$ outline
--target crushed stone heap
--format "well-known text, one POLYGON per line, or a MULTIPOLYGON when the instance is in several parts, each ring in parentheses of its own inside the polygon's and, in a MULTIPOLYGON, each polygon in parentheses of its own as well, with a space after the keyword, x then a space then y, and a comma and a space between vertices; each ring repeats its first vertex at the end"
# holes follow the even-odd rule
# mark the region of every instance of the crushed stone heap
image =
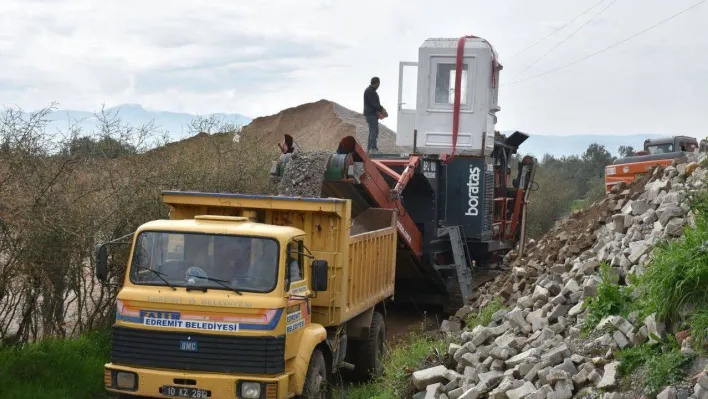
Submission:
POLYGON ((328 161, 333 152, 330 151, 317 151, 313 152, 294 152, 291 159, 287 164, 283 175, 278 183, 278 195, 297 197, 320 197, 322 193, 322 185, 328 161))
MULTIPOLYGON (((368 126, 363 115, 328 100, 321 100, 316 102, 303 104, 295 107, 286 109, 274 115, 256 118, 242 130, 243 137, 252 136, 265 143, 278 143, 282 141, 284 134, 290 134, 302 151, 327 150, 334 153, 343 137, 354 136, 359 144, 366 148, 368 136, 368 126)), ((395 145, 396 134, 384 125, 379 124, 378 149, 383 153, 402 153, 406 151, 395 145)))
MULTIPOLYGON (((653 397, 644 395, 642 386, 622 386, 618 369, 620 363, 612 357, 617 350, 665 339, 669 327, 652 315, 641 317, 635 312, 626 317, 612 316, 606 318, 587 336, 580 334, 590 311, 583 307, 584 298, 596 296, 600 280, 599 271, 602 261, 611 266, 610 274, 623 282, 630 274, 641 275, 651 258, 651 248, 661 240, 682 236, 684 227, 695 223, 686 196, 687 192, 706 189, 705 154, 675 160, 672 166, 657 169, 632 185, 616 187, 605 199, 586 210, 558 223, 550 232, 536 242, 529 242, 524 257, 511 263, 516 254, 508 254, 508 272, 480 288, 472 304, 459 310, 456 315, 442 323, 441 330, 457 341, 449 346, 450 363, 416 371, 412 375, 412 382, 418 392, 414 399, 473 399, 477 398, 542 399, 600 398, 607 399, 653 397), (491 324, 467 330, 462 322, 468 314, 477 312, 497 297, 506 307, 493 314, 491 324)), ((708 376, 702 364, 688 373, 697 373, 690 386, 664 388, 657 398, 708 398, 708 376)), ((692 350, 688 339, 683 341, 682 352, 692 350)))

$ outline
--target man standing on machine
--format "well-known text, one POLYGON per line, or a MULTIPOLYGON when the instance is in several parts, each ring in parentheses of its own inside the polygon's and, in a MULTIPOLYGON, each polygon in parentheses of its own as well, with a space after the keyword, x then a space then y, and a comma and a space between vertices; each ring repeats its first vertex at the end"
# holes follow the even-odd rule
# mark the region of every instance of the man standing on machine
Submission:
POLYGON ((380 79, 377 77, 372 77, 369 86, 365 89, 364 96, 364 113, 369 129, 367 148, 367 153, 378 152, 377 144, 378 132, 378 121, 388 116, 386 110, 381 106, 378 95, 376 91, 380 85, 380 79))

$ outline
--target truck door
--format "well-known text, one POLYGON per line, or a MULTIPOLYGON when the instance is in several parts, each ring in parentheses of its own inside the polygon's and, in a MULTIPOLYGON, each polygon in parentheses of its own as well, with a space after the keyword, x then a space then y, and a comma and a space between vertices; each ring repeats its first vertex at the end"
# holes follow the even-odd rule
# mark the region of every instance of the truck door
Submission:
POLYGON ((307 288, 305 281, 303 262, 303 243, 299 240, 291 240, 288 244, 286 260, 286 271, 285 269, 286 289, 290 295, 301 295, 303 294, 301 286, 307 288))
POLYGON ((287 307, 285 311, 286 323, 286 359, 293 357, 297 354, 300 340, 305 327, 310 324, 310 313, 309 298, 305 295, 309 294, 308 283, 305 277, 304 258, 303 254, 304 248, 302 240, 292 240, 288 243, 287 250, 285 268, 285 272, 286 294, 288 298, 287 307))

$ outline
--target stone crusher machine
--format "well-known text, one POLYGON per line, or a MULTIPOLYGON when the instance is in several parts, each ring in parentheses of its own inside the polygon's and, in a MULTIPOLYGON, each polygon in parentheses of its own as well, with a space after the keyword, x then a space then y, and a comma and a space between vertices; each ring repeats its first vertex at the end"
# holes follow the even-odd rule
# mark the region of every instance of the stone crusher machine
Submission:
MULTIPOLYGON (((517 131, 506 138, 495 131, 499 66, 494 49, 487 41, 473 36, 457 39, 429 39, 419 48, 419 63, 404 62, 400 64, 398 121, 396 144, 408 150, 409 154, 369 155, 353 137, 344 138, 330 158, 324 177, 322 196, 352 199, 354 217, 370 207, 394 209, 398 212, 398 247, 396 277, 396 301, 411 301, 417 304, 440 305, 448 311, 454 311, 466 302, 471 294, 478 272, 491 269, 499 265, 504 254, 521 242, 519 253, 523 251, 526 208, 537 161, 529 155, 518 160, 517 149, 529 136, 517 131), (417 88, 414 109, 404 108, 405 79, 409 68, 417 68, 417 88)), ((283 154, 272 170, 273 175, 281 177, 296 145, 288 135, 280 145, 283 154)))

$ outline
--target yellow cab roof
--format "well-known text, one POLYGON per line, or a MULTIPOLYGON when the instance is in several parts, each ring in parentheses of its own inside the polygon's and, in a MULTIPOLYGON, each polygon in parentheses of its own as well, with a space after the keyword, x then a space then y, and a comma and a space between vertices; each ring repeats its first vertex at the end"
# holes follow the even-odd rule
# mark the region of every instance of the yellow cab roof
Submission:
POLYGON ((144 231, 161 231, 186 232, 212 234, 235 235, 270 237, 282 240, 286 240, 296 236, 304 235, 305 232, 297 228, 286 226, 281 226, 238 220, 240 218, 232 218, 216 216, 197 216, 197 219, 172 220, 157 220, 146 223, 141 226, 136 233, 144 231))

